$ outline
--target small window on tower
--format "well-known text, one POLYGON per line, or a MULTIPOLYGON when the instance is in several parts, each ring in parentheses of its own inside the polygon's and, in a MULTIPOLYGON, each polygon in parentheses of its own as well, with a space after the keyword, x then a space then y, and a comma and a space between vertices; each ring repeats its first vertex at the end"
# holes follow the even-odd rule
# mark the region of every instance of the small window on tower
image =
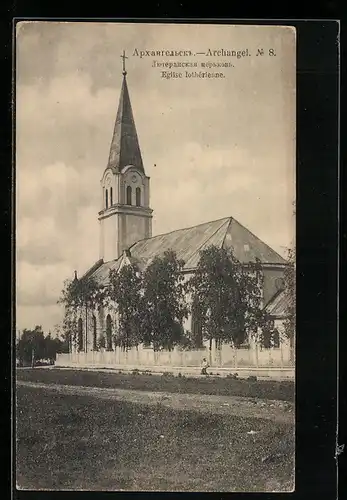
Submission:
POLYGON ((114 205, 113 204, 113 189, 111 186, 110 191, 110 206, 114 205))
POLYGON ((127 205, 131 205, 132 203, 132 190, 131 186, 127 186, 126 193, 126 200, 127 198, 126 203, 127 205))
POLYGON ((105 204, 107 210, 108 207, 108 191, 106 188, 105 197, 105 204))
POLYGON ((141 190, 138 186, 136 189, 136 206, 141 206, 141 190))

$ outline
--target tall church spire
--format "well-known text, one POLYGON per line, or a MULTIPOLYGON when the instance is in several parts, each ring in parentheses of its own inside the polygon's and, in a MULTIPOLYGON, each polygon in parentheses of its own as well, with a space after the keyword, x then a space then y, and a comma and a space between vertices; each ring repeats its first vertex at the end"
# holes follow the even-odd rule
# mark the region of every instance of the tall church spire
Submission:
POLYGON ((150 206, 150 180, 145 173, 130 101, 126 78, 127 74, 125 66, 126 57, 123 50, 123 65, 122 69, 123 79, 120 97, 108 163, 100 182, 101 204, 101 209, 98 214, 100 225, 100 258, 107 262, 119 258, 122 253, 137 241, 152 237, 152 210, 150 206))
POLYGON ((113 136, 110 149, 110 153, 107 167, 119 172, 126 166, 131 165, 144 172, 143 163, 136 129, 130 100, 126 77, 127 73, 125 67, 125 53, 123 50, 122 60, 123 58, 123 79, 119 103, 114 130, 113 136))

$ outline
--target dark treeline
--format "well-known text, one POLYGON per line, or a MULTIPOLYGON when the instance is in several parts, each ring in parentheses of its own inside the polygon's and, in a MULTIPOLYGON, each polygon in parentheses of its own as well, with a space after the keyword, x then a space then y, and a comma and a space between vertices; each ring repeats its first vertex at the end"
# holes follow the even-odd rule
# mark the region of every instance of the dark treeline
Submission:
POLYGON ((57 337, 52 337, 50 333, 46 334, 43 331, 41 326, 35 326, 35 329, 25 329, 20 333, 20 337, 16 343, 16 352, 17 364, 20 366, 36 365, 42 362, 47 362, 53 365, 56 358, 57 353, 61 353, 68 352, 68 345, 66 341, 57 337))

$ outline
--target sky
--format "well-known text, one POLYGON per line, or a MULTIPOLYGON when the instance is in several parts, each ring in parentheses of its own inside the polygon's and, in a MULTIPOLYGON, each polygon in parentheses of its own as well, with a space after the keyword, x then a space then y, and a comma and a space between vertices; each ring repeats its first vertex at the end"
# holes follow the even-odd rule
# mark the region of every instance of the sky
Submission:
MULTIPOLYGON (((75 269, 81 276, 99 257, 99 227, 97 217, 101 202, 100 180, 106 167, 122 81, 122 51, 126 51, 127 81, 146 174, 150 177, 150 204, 153 211, 153 235, 229 216, 236 219, 282 255, 293 242, 294 229, 293 206, 295 185, 295 30, 289 27, 249 26, 48 22, 19 22, 16 37, 16 328, 31 328, 38 324, 48 331, 61 321, 62 312, 57 303, 65 278, 71 279, 75 269), (153 68, 153 62, 230 62, 234 67, 211 69, 207 71, 223 73, 224 78, 185 78, 185 68, 153 68), (191 51, 192 55, 136 55, 146 51, 191 51), (240 58, 221 54, 211 55, 210 50, 248 51, 249 55, 240 58), (162 70, 182 72, 183 78, 162 78, 162 70), (268 55, 271 48, 276 56, 268 55), (263 55, 255 56, 262 49, 263 55)), ((199 68, 186 68, 190 72, 207 70, 199 68)))

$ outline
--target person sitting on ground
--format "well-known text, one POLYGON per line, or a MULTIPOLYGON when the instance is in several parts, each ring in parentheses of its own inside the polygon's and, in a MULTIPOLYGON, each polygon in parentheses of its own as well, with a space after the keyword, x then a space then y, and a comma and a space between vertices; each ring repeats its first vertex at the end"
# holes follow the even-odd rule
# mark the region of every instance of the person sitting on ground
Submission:
POLYGON ((203 375, 207 375, 207 369, 209 366, 206 359, 207 358, 203 358, 202 363, 202 367, 201 374, 203 375))

